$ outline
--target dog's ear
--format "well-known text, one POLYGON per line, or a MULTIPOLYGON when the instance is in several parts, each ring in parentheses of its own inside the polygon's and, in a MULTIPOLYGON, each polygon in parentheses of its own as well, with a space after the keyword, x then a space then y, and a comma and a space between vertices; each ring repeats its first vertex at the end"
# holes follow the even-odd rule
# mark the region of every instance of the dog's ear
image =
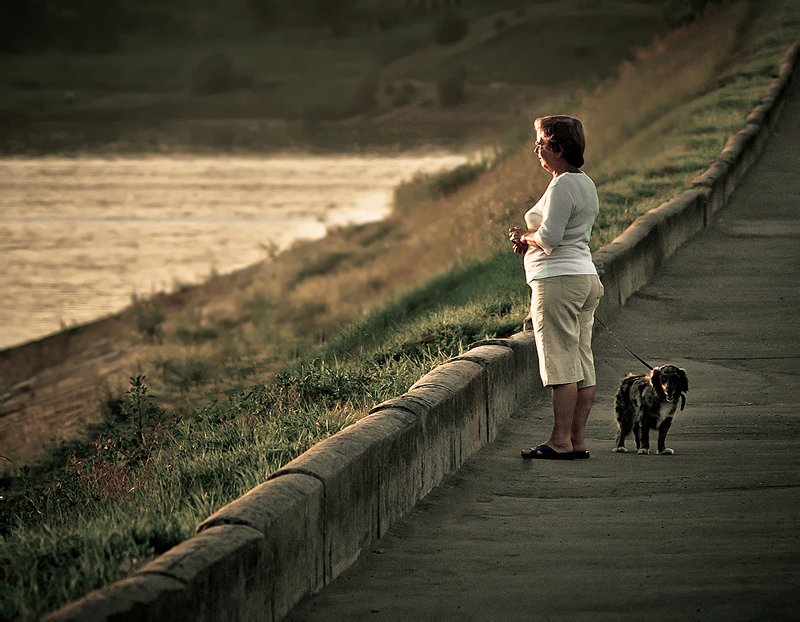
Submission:
POLYGON ((661 372, 660 368, 656 367, 651 371, 650 376, 650 381, 651 385, 655 391, 658 396, 663 398, 665 394, 664 393, 661 383, 661 372))
POLYGON ((679 368, 680 384, 680 390, 683 394, 683 392, 688 392, 689 387, 688 386, 688 378, 686 373, 684 369, 679 368))

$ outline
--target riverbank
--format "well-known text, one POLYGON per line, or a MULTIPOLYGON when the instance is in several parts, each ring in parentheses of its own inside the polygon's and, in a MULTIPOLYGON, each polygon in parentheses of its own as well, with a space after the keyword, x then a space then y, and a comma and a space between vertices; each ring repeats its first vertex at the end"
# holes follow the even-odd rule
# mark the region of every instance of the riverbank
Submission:
MULTIPOLYGON (((0 350, 0 445, 4 459, 0 472, 17 472, 19 467, 34 463, 62 444, 81 438, 87 427, 97 423, 105 401, 124 392, 129 376, 144 365, 142 358, 152 345, 145 340, 139 325, 139 308, 131 306, 118 313, 67 329, 18 346, 0 350)), ((224 299, 251 287, 255 277, 264 267, 259 264, 229 274, 216 276, 201 284, 186 287, 174 292, 157 294, 149 299, 160 311, 163 323, 171 324, 187 307, 219 298, 224 299)))
POLYGON ((344 154, 325 156, 310 154, 278 157, 206 156, 93 157, 0 158, 0 251, 5 268, 0 274, 0 349, 114 313, 130 305, 132 296, 139 298, 201 282, 214 274, 239 270, 281 252, 296 241, 320 239, 329 228, 380 220, 390 212, 396 186, 418 174, 429 174, 462 166, 468 159, 460 154, 430 153, 358 156, 344 154))

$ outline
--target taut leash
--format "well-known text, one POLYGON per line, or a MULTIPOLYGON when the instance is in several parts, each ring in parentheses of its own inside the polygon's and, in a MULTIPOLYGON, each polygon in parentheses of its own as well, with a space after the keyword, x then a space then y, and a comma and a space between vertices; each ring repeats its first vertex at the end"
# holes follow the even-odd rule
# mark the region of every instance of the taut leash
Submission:
POLYGON ((655 368, 651 365, 634 352, 611 331, 602 320, 595 316, 595 320, 624 348, 640 362, 651 371, 655 368))

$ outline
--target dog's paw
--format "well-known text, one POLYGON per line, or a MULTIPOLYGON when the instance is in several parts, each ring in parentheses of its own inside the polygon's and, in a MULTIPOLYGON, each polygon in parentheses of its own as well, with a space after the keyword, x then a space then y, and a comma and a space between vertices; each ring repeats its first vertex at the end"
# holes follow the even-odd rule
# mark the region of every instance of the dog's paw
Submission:
POLYGON ((641 455, 648 455, 650 452, 651 451, 647 448, 642 448, 638 449, 637 453, 641 455))
POLYGON ((674 450, 670 448, 666 448, 662 451, 658 451, 658 455, 674 455, 674 450))
POLYGON ((624 447, 616 447, 612 449, 613 454, 614 453, 626 453, 629 451, 624 447))

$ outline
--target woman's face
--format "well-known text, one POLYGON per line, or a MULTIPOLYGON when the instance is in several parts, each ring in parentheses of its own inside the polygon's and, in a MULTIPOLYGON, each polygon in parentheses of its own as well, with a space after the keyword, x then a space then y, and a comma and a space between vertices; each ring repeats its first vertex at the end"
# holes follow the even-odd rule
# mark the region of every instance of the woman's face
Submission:
POLYGON ((536 138, 536 143, 534 149, 542 167, 550 173, 555 173, 555 166, 560 155, 553 152, 552 148, 546 138, 537 129, 536 138))

